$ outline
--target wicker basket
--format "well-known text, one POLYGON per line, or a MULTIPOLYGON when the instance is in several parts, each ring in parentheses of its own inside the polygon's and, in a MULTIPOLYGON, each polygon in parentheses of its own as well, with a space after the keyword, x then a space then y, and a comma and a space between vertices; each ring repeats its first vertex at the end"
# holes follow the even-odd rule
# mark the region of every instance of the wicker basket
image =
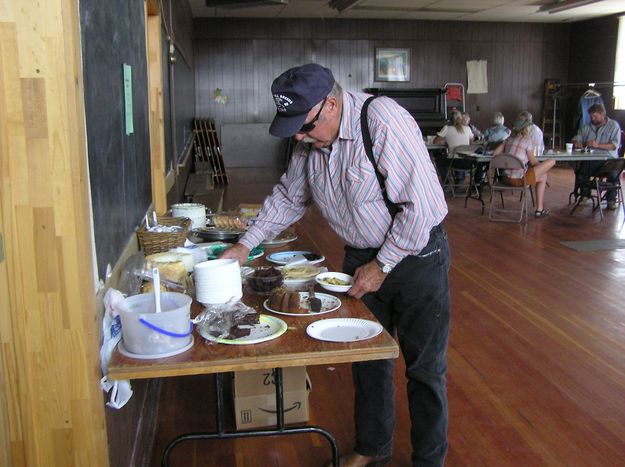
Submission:
POLYGON ((187 218, 175 217, 162 217, 157 219, 159 224, 169 226, 181 226, 182 230, 175 232, 150 232, 146 230, 146 226, 142 225, 137 231, 137 235, 141 249, 143 250, 145 255, 149 255, 157 253, 165 252, 172 248, 183 246, 191 224, 191 220, 187 218))

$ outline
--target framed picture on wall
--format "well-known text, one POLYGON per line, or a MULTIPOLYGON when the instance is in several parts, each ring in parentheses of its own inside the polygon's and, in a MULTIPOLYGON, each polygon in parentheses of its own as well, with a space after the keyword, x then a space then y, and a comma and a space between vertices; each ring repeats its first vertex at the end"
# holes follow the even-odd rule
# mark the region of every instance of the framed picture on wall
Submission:
POLYGON ((410 58, 411 52, 409 48, 375 48, 375 67, 374 80, 379 81, 388 82, 392 81, 399 82, 406 82, 410 81, 410 58))

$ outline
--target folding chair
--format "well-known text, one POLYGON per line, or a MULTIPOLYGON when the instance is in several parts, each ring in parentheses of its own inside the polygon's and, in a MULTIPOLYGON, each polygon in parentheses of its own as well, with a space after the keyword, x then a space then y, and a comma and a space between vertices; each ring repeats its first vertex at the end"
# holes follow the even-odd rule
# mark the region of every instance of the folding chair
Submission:
POLYGON ((493 178, 491 182, 491 192, 489 216, 489 220, 503 222, 522 222, 524 217, 526 222, 528 217, 527 196, 530 186, 527 184, 525 176, 525 167, 522 161, 510 154, 500 154, 492 158, 490 164, 490 168, 492 172, 493 178), (520 186, 515 186, 509 185, 503 182, 504 170, 513 170, 520 169, 524 172, 520 186), (506 208, 504 202, 504 193, 520 194, 519 201, 514 204, 520 207, 506 208), (495 207, 495 199, 498 192, 501 199, 501 207, 495 207), (518 214, 518 218, 509 216, 512 213, 518 214))
POLYGON ((455 197, 455 188, 463 188, 465 196, 470 193, 471 187, 473 186, 472 179, 467 183, 455 183, 455 177, 458 172, 465 172, 469 171, 473 176, 473 170, 476 164, 474 161, 462 158, 463 157, 457 154, 461 151, 474 152, 483 151, 483 146, 478 144, 474 144, 470 145, 462 145, 455 147, 444 179, 443 188, 450 188, 452 196, 455 197))
MULTIPOLYGON (((603 213, 602 202, 607 202, 607 193, 611 190, 616 190, 617 194, 617 201, 621 206, 625 216, 625 207, 622 184, 621 183, 621 175, 625 167, 625 158, 607 160, 590 179, 589 186, 591 193, 590 197, 592 201, 593 211, 599 209, 601 221, 604 219, 603 213)), ((571 211, 573 213, 580 203, 579 199, 571 211)))

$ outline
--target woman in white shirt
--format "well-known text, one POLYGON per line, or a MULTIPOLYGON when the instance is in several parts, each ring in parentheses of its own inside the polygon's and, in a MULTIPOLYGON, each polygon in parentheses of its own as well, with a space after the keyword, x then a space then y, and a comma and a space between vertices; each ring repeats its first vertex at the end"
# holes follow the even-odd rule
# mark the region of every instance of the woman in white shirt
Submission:
POLYGON ((447 144, 449 157, 453 156, 453 151, 457 146, 470 144, 473 139, 473 134, 469 126, 463 124, 462 114, 457 111, 453 111, 451 115, 451 123, 443 127, 437 134, 434 144, 447 144))
MULTIPOLYGON (((444 180, 449 167, 449 161, 453 156, 455 148, 462 145, 469 145, 473 139, 473 134, 469 126, 463 124, 462 114, 458 111, 453 111, 451 115, 451 122, 443 127, 438 133, 434 141, 435 144, 447 144, 448 152, 447 160, 439 160, 440 167, 438 172, 443 174, 441 178, 444 180)), ((465 177, 468 171, 454 171, 455 184, 461 184, 465 177)))

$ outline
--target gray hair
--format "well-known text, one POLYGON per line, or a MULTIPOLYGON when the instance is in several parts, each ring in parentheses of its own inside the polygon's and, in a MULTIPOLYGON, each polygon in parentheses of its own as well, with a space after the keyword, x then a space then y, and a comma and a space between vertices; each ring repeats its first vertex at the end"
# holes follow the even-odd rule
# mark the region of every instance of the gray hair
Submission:
POLYGON ((336 80, 333 85, 332 89, 328 95, 328 97, 333 97, 337 99, 341 99, 343 90, 341 86, 336 80))
POLYGON ((533 122, 533 118, 532 114, 528 111, 523 111, 519 113, 519 118, 523 120, 527 121, 531 123, 533 122))
POLYGON ((494 112, 493 115, 492 120, 493 124, 498 125, 503 125, 504 121, 504 117, 502 113, 500 112, 494 112))

